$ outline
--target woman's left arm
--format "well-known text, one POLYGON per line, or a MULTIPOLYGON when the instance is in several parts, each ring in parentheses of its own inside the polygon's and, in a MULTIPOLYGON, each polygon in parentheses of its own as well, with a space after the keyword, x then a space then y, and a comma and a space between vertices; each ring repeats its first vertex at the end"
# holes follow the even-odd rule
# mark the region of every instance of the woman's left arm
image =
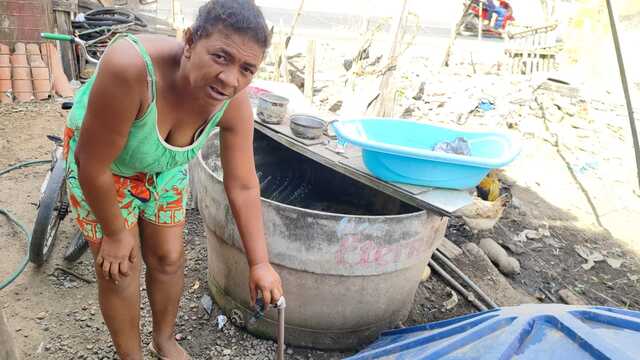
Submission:
POLYGON ((253 115, 247 92, 243 91, 231 100, 219 124, 221 135, 221 157, 224 175, 224 187, 242 240, 250 270, 249 285, 252 305, 256 303, 257 291, 261 292, 266 304, 275 303, 283 294, 281 279, 270 264, 268 255, 263 223, 260 195, 260 187, 256 173, 253 150, 253 115))

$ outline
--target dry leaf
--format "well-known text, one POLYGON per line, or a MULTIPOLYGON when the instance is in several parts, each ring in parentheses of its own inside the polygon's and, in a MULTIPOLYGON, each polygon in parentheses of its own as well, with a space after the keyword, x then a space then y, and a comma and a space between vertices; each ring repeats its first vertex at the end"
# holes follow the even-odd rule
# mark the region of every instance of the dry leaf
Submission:
POLYGON ((623 262, 623 260, 618 258, 607 257, 606 260, 606 261, 611 267, 615 269, 619 269, 621 266, 623 262))
POLYGON ((590 270, 595 264, 596 263, 591 260, 587 260, 587 263, 581 265, 583 269, 588 270, 590 270))
POLYGON ((563 243, 552 237, 545 237, 543 240, 545 244, 557 248, 561 248, 565 245, 563 243))
POLYGON ((450 290, 452 295, 451 298, 444 302, 443 305, 445 306, 445 310, 449 310, 453 308, 457 305, 458 301, 458 297, 456 293, 452 290, 450 290))
POLYGON ((579 245, 575 245, 574 248, 577 253, 586 260, 595 262, 602 261, 604 260, 604 256, 599 252, 594 250, 589 249, 584 246, 579 245))

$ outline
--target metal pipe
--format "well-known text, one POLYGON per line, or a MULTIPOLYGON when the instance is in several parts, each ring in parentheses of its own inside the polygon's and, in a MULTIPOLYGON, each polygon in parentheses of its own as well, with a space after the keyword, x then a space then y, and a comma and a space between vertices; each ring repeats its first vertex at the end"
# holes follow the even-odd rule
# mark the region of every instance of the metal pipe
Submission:
POLYGON ((432 259, 429 262, 429 266, 434 270, 442 277, 444 278, 446 282, 450 285, 477 308, 482 311, 488 310, 487 307, 477 300, 473 294, 465 289, 455 280, 448 274, 432 259))
POLYGON ((639 189, 640 191, 640 148, 632 104, 623 60, 616 24, 615 18, 610 0, 606 0, 606 1, 611 29, 619 70, 629 119, 635 153, 639 189))
POLYGON ((278 322, 277 343, 277 347, 276 360, 284 360, 284 343, 285 321, 285 313, 286 303, 285 299, 282 295, 276 304, 278 315, 278 322))
POLYGON ((496 308, 499 306, 487 295, 470 279, 456 266, 438 250, 436 248, 434 254, 438 261, 440 261, 452 270, 457 275, 473 290, 478 294, 480 298, 488 304, 490 308, 496 308))

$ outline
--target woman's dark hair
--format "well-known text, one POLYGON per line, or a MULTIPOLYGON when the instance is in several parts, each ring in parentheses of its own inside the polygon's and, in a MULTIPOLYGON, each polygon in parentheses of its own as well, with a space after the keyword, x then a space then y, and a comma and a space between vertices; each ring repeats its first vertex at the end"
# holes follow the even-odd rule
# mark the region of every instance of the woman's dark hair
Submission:
POLYGON ((197 17, 192 27, 193 41, 196 42, 201 39, 205 38, 221 27, 231 30, 239 34, 246 35, 266 50, 270 44, 270 33, 261 10, 255 5, 254 0, 210 0, 199 8, 197 17))

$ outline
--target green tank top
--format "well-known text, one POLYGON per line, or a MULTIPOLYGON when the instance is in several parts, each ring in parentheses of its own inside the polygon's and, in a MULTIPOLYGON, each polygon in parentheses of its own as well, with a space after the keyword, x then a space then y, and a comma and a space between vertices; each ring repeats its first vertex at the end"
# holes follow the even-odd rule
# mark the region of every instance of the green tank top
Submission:
MULTIPOLYGON (((144 115, 134 121, 130 130, 126 144, 114 162, 111 167, 113 173, 122 176, 130 176, 140 173, 154 174, 166 171, 188 163, 202 147, 208 137, 219 121, 228 105, 228 99, 203 127, 196 132, 193 143, 186 147, 176 147, 169 144, 161 137, 157 125, 156 88, 156 77, 150 56, 137 38, 130 34, 121 34, 112 41, 112 43, 123 37, 130 41, 139 51, 145 63, 146 67, 151 101, 144 115)), ((86 113, 90 93, 98 70, 77 92, 74 99, 74 105, 67 119, 67 127, 73 129, 76 137, 80 134, 80 129, 86 113)))

